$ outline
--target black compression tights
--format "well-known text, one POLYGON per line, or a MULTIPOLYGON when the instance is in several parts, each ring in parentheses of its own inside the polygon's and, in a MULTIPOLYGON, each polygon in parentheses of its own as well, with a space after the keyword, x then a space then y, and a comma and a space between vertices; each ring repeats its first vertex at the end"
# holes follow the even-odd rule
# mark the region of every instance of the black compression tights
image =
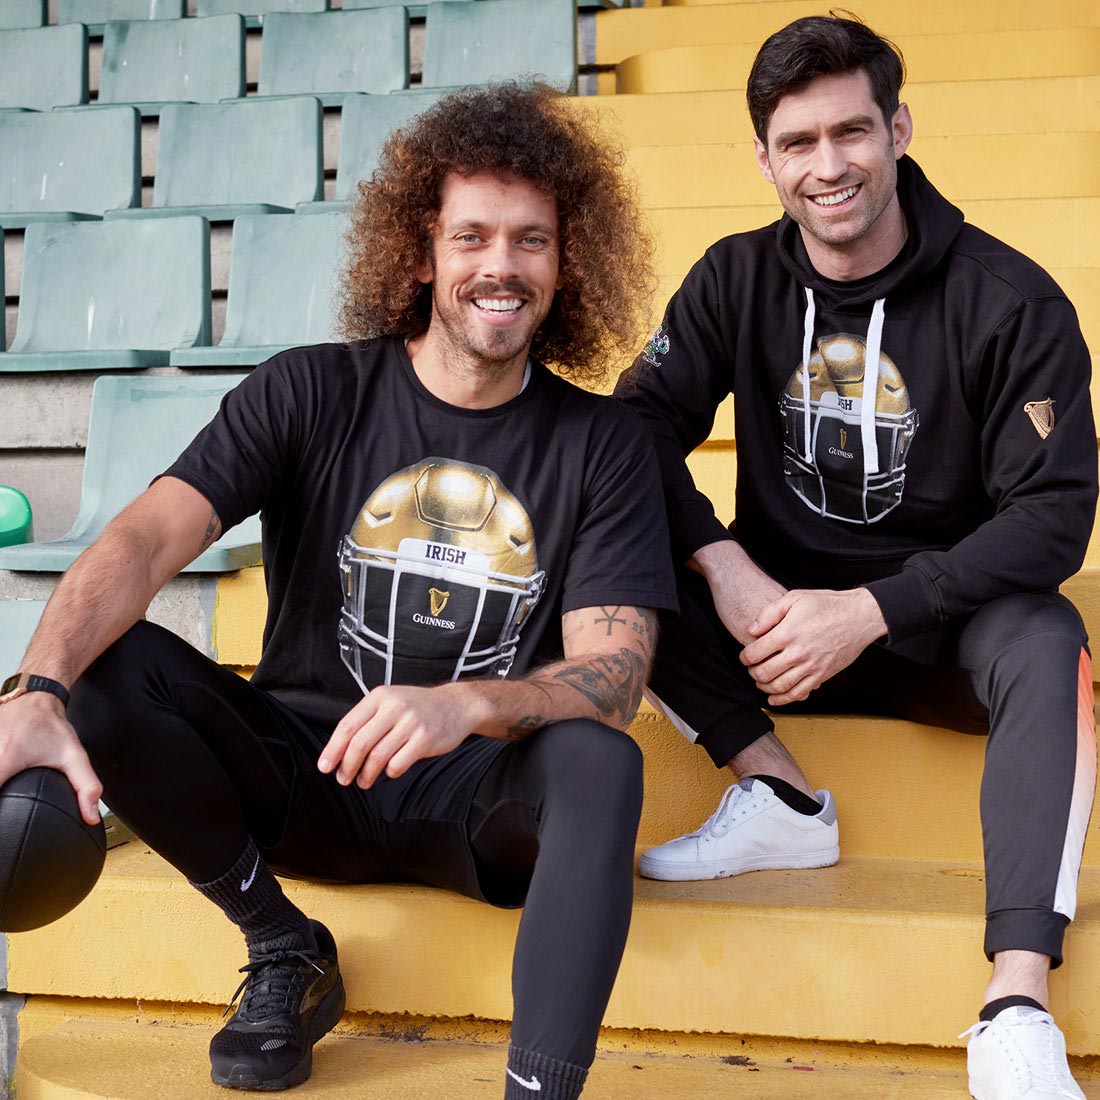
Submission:
POLYGON ((459 859, 434 860, 430 849, 466 856, 467 836, 485 896, 506 905, 526 899, 515 950, 513 1044, 579 1066, 588 1066, 625 943, 632 905, 633 849, 641 805, 641 753, 627 736, 595 722, 576 720, 557 724, 503 750, 477 784, 468 823, 392 821, 378 811, 370 793, 341 787, 315 768, 327 734, 302 722, 260 691, 159 627, 140 622, 93 665, 75 687, 69 713, 105 787, 105 800, 142 838, 193 882, 209 882, 227 871, 252 836, 273 868, 304 878, 350 883, 410 878, 463 889, 452 867, 459 859))

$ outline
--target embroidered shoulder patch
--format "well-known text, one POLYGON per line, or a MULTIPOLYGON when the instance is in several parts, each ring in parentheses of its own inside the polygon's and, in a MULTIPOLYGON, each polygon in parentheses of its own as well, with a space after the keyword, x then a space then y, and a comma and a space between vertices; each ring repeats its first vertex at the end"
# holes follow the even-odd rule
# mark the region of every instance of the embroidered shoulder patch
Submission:
POLYGON ((670 340, 663 323, 650 338, 641 354, 644 361, 655 367, 660 366, 658 357, 668 353, 670 346, 670 340))
POLYGON ((1046 439, 1053 429, 1055 422, 1053 409, 1054 399, 1048 398, 1042 401, 1029 402, 1024 405, 1024 410, 1041 439, 1046 439))

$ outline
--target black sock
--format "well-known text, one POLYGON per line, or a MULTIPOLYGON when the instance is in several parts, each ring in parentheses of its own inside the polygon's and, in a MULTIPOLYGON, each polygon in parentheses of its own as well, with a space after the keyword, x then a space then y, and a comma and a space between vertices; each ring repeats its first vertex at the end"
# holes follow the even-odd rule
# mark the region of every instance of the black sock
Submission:
POLYGON ((531 1100, 536 1093, 539 1100, 578 1100, 588 1072, 586 1068, 533 1052, 514 1046, 510 1046, 506 1075, 505 1100, 531 1100))
POLYGON ((813 816, 819 813, 823 808, 823 804, 814 798, 800 791, 789 783, 779 778, 768 775, 755 774, 746 778, 763 781, 783 803, 793 810, 804 815, 813 816))
POLYGON ((1011 1007, 1031 1007, 1043 1012, 1047 1011, 1042 1004, 1027 996, 1017 995, 995 999, 984 1006, 979 1015, 979 1020, 985 1022, 991 1021, 1002 1011, 1011 1007))
POLYGON ((249 840, 247 847, 234 864, 220 877, 208 883, 191 883, 198 891, 217 905, 244 933, 251 957, 277 950, 313 950, 316 946, 308 918, 286 898, 279 884, 261 858, 254 842, 249 840))

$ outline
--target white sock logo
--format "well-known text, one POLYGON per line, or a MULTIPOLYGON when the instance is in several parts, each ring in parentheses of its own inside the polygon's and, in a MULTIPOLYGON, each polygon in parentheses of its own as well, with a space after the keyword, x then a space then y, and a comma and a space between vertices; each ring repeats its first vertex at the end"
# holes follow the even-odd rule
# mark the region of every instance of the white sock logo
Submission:
POLYGON ((246 892, 252 884, 257 874, 260 858, 258 854, 251 874, 248 879, 241 881, 241 892, 246 892))
POLYGON ((532 1076, 530 1081, 526 1080, 514 1073, 511 1069, 506 1067, 506 1074, 515 1080, 524 1088, 533 1091, 541 1091, 541 1084, 536 1076, 532 1076))

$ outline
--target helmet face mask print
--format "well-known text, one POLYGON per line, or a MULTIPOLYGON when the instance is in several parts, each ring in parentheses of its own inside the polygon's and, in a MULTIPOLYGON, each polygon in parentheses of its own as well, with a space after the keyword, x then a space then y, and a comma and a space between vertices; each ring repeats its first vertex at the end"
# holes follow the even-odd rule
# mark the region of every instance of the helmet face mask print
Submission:
POLYGON ((792 374, 780 398, 784 443, 784 473, 788 485, 812 510, 828 518, 868 525, 881 519, 900 503, 904 489, 906 460, 919 420, 898 367, 884 353, 880 353, 878 380, 875 390, 874 437, 877 450, 877 471, 868 473, 861 431, 862 396, 867 344, 860 336, 837 334, 820 340, 808 363, 809 401, 805 400, 804 370, 800 364, 792 374))
POLYGON ((341 545, 339 559, 344 596, 338 637, 342 660, 363 690, 389 683, 430 684, 470 677, 505 676, 513 663, 522 625, 542 594, 546 575, 539 570, 533 528, 524 506, 489 468, 434 456, 394 473, 373 491, 341 545))

